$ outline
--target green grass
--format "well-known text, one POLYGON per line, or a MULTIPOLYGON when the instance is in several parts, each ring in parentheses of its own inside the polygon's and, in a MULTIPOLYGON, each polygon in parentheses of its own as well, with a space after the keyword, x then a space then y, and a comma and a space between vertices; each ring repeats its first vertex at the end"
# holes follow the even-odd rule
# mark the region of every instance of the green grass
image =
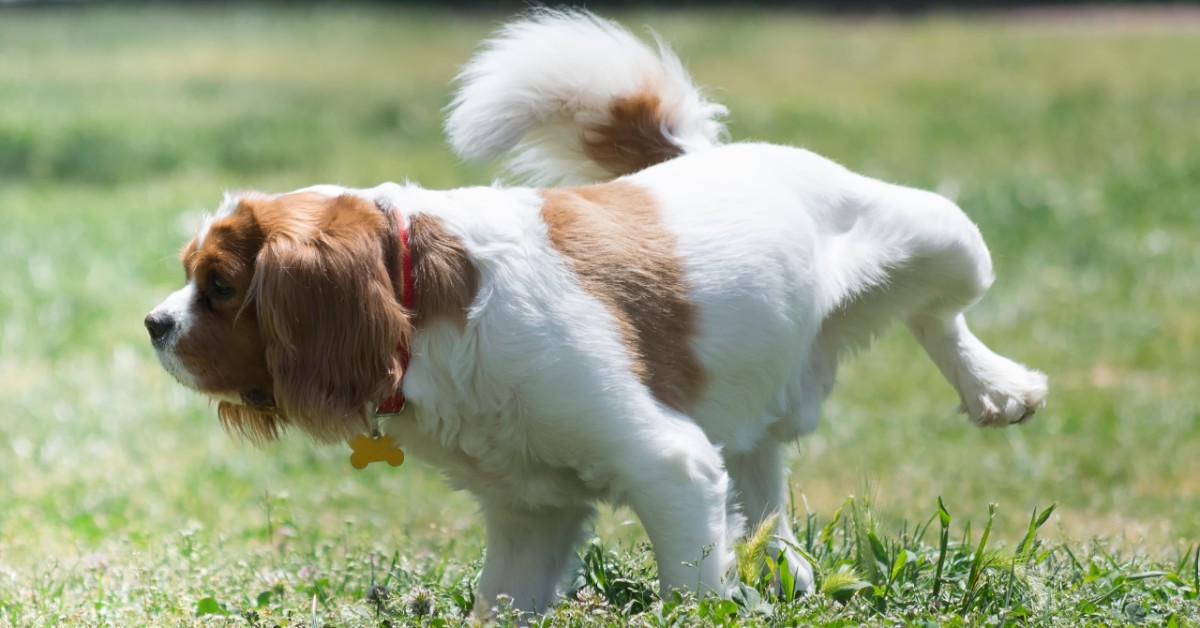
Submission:
MULTIPOLYGON (((1000 280, 970 315, 978 334, 1000 351, 1050 373, 1050 405, 1027 427, 978 431, 953 412, 953 393, 906 335, 894 331, 845 369, 819 432, 800 443, 792 480, 800 539, 819 566, 821 594, 797 601, 770 598, 762 581, 730 602, 656 599, 645 537, 628 511, 606 512, 596 524, 601 543, 587 546, 577 599, 555 611, 555 623, 719 624, 874 623, 1198 624, 1196 543, 1200 540, 1200 272, 1199 27, 1195 21, 1133 29, 1003 19, 835 20, 784 14, 625 14, 629 24, 650 23, 675 43, 698 80, 732 109, 732 137, 806 145, 861 172, 954 194, 990 242, 1000 280), (1058 506, 1031 538, 1030 516, 1058 506), (954 514, 943 536, 938 496, 954 514)), ((354 472, 343 447, 320 448, 298 436, 260 451, 225 437, 208 402, 178 387, 159 368, 141 329, 142 316, 183 278, 174 254, 226 188, 285 190, 323 181, 365 186, 406 177, 433 188, 487 182, 495 170, 460 165, 443 145, 439 122, 450 76, 494 23, 493 17, 358 9, 94 8, 52 11, 0 10, 0 591, 0 625, 233 623, 355 625, 457 623, 470 600, 484 535, 471 502, 419 464, 354 472)))

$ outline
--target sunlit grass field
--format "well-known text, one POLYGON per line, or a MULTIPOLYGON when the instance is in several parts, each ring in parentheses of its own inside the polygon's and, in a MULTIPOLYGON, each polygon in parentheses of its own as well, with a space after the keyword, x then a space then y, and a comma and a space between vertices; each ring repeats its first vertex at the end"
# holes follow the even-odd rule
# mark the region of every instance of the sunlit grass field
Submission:
MULTIPOLYGON (((668 600, 632 617, 619 608, 637 595, 600 588, 595 573, 650 588, 653 571, 640 528, 629 511, 604 512, 579 600, 560 609, 557 621, 622 623, 1003 622, 1198 622, 1195 548, 1200 530, 1200 19, 1121 24, 997 17, 930 17, 906 21, 729 12, 619 14, 630 26, 651 25, 674 43, 698 81, 731 109, 731 137, 802 145, 873 176, 937 190, 957 200, 989 240, 999 280, 970 316, 977 333, 997 350, 1050 374, 1050 404, 1026 427, 979 431, 954 412, 956 397, 912 339, 896 328, 845 368, 818 433, 799 443, 792 463, 796 518, 822 567, 826 594, 765 609, 740 598, 736 608, 668 600), (998 505, 988 545, 1015 550, 1027 533, 1032 511, 1058 505, 1038 533, 1043 554, 999 561, 972 580, 989 502, 998 505), (943 597, 931 594, 940 520, 920 542, 911 535, 935 514, 939 495, 953 516, 943 597), (867 528, 883 541, 873 560, 863 558, 867 528), (835 586, 841 565, 855 565, 849 588, 835 586), (820 536, 850 494, 860 497, 820 536), (848 601, 855 580, 874 584, 848 601)), ((439 124, 456 68, 503 15, 434 13, 362 8, 187 9, 148 7, 0 11, 0 625, 237 623, 358 625, 458 622, 469 605, 484 534, 469 497, 446 490, 435 472, 417 463, 354 472, 343 447, 320 448, 298 435, 260 450, 225 437, 208 401, 177 386, 159 367, 140 323, 148 310, 183 281, 175 253, 227 188, 286 190, 320 182, 364 186, 402 178, 439 188, 491 182, 498 169, 460 164, 444 146, 439 124)))

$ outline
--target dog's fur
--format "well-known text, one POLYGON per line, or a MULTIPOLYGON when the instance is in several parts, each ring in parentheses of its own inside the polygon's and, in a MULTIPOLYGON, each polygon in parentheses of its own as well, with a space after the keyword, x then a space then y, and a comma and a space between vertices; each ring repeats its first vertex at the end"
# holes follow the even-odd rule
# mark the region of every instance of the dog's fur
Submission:
POLYGON ((182 383, 221 400, 220 416, 230 430, 265 441, 292 425, 326 441, 366 431, 371 406, 401 385, 411 410, 385 425, 412 456, 443 469, 451 484, 478 496, 489 535, 477 606, 483 613, 503 593, 520 609, 540 611, 553 604, 598 500, 630 505, 654 543, 663 590, 686 587, 725 594, 734 586, 734 537, 772 517, 799 591, 812 588, 811 567, 793 550, 781 445, 815 429, 840 360, 897 318, 905 323, 956 391, 967 414, 976 424, 1000 426, 1025 421, 1045 400, 1046 377, 990 351, 968 329, 962 312, 982 297, 993 278, 988 252, 976 228, 953 203, 935 194, 872 180, 805 150, 764 144, 720 144, 722 107, 706 101, 667 47, 650 48, 614 24, 581 12, 540 11, 502 29, 464 69, 446 127, 453 146, 467 158, 514 153, 513 170, 532 181, 570 183, 561 188, 486 187, 439 191, 389 183, 365 190, 320 185, 284 195, 232 193, 182 253, 188 282, 146 318, 161 361, 182 383), (400 308, 402 227, 413 262, 414 308, 400 308), (412 351, 406 372, 397 345, 412 351))

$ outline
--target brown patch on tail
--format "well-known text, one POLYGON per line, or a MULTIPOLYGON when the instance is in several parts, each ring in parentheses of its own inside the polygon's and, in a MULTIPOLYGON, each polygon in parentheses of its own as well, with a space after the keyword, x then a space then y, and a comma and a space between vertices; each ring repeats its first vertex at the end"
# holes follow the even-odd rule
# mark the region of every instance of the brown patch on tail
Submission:
POLYGON ((665 134, 661 99, 655 92, 647 90, 633 95, 614 99, 610 106, 610 120, 606 123, 587 127, 582 134, 582 142, 585 153, 594 162, 615 176, 630 174, 682 155, 684 151, 665 134))
POLYGON ((589 186, 541 191, 545 202, 541 210, 553 246, 565 258, 586 291, 601 301, 611 312, 640 380, 664 405, 682 411, 702 393, 707 374, 692 351, 690 341, 696 326, 695 306, 687 299, 687 286, 681 263, 675 252, 675 240, 662 223, 654 200, 646 190, 623 181, 589 186))

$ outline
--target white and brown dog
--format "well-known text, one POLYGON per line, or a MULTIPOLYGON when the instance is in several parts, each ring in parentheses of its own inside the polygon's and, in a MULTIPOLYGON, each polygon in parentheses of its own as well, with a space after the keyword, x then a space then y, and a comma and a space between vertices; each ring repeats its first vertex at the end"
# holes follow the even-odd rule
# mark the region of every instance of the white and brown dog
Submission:
POLYGON ((1044 402, 1046 377, 991 351, 968 330, 963 311, 981 298, 993 279, 988 251, 976 227, 952 202, 932 193, 873 180, 805 150, 765 144, 721 144, 723 107, 706 101, 666 46, 649 47, 615 24, 581 12, 540 11, 502 29, 463 70, 446 126, 453 146, 465 157, 490 157, 513 151, 513 170, 538 184, 569 183, 576 187, 477 187, 438 192, 392 182, 363 190, 321 185, 285 194, 231 193, 182 252, 188 282, 145 319, 160 361, 181 383, 220 400, 219 415, 227 429, 263 442, 294 426, 325 442, 370 431, 378 404, 401 391, 409 409, 385 423, 386 433, 479 499, 489 535, 477 606, 485 612, 500 593, 525 610, 544 611, 571 566, 597 500, 631 506, 652 540, 663 590, 688 587, 725 594, 734 583, 734 537, 772 516, 799 590, 812 588, 812 569, 794 550, 781 445, 815 429, 841 358, 864 345, 891 320, 902 319, 958 394, 967 415, 980 426, 1024 422, 1044 402))

